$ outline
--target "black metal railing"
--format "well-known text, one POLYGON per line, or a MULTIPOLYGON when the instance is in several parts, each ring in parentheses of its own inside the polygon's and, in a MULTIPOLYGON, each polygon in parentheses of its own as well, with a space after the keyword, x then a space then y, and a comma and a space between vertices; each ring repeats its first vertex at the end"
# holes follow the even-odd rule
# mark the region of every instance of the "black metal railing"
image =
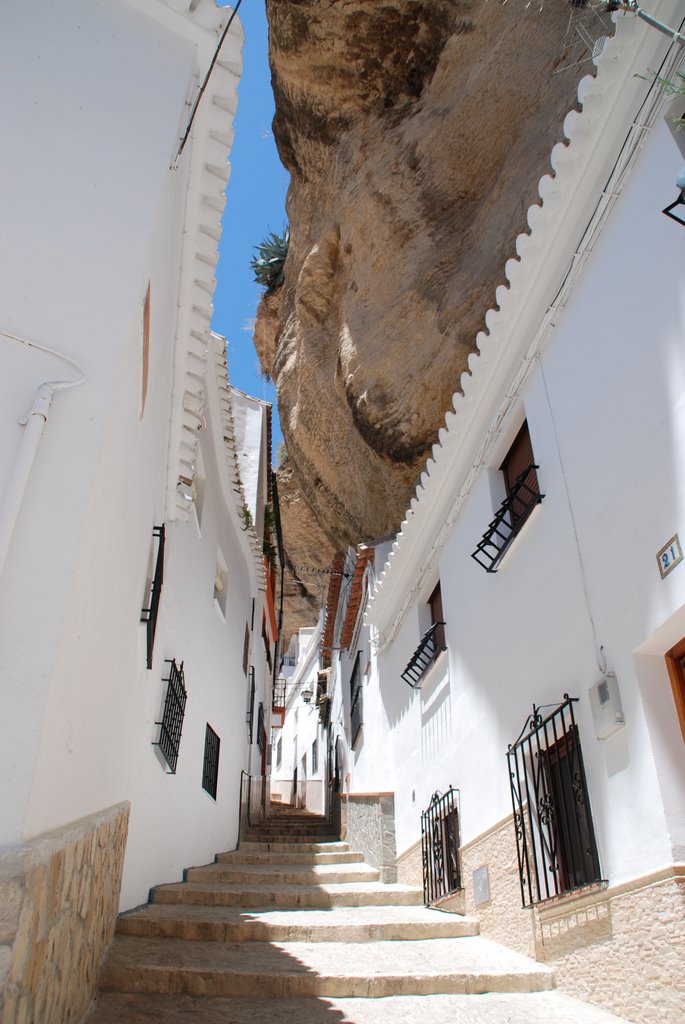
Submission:
POLYGON ((165 525, 153 527, 153 537, 158 539, 157 554, 154 572, 146 598, 148 606, 141 609, 141 622, 146 623, 147 655, 146 665, 148 669, 152 669, 153 651, 159 605, 163 581, 164 567, 165 525))
POLYGON ((574 718, 573 705, 578 699, 565 694, 563 703, 547 716, 541 714, 542 708, 534 706, 521 734, 507 754, 515 826, 522 905, 528 907, 602 880, 578 729, 574 718))
POLYGON ((278 677, 274 683, 272 694, 272 709, 281 709, 285 707, 286 697, 286 680, 282 677, 278 677))
POLYGON ((359 652, 356 657, 352 675, 350 682, 350 697, 351 701, 350 710, 350 741, 352 746, 354 746, 362 728, 363 722, 363 692, 361 666, 361 652, 359 652))
POLYGON ((434 622, 424 635, 401 676, 408 685, 415 689, 420 688, 424 674, 445 647, 444 634, 445 622, 434 622))
POLYGON ((462 889, 459 861, 459 851, 460 839, 458 806, 456 796, 458 791, 450 787, 444 795, 436 791, 427 810, 421 814, 421 829, 424 903, 428 905, 462 889))
POLYGON ((254 666, 250 666, 248 676, 248 703, 246 720, 248 728, 248 743, 253 744, 254 716, 255 690, 255 671, 254 666))
POLYGON ((216 800, 218 781, 218 772, 220 745, 220 738, 207 722, 206 729, 203 768, 202 787, 212 798, 216 800))
POLYGON ((169 768, 169 774, 175 774, 177 765, 187 696, 184 677, 183 662, 178 667, 174 659, 165 659, 170 666, 169 675, 164 681, 168 683, 165 700, 162 721, 154 723, 160 726, 159 740, 152 744, 158 746, 169 768))
POLYGON ((476 562, 488 572, 496 572, 498 566, 515 537, 536 505, 542 502, 545 495, 540 493, 537 478, 537 471, 539 467, 535 464, 531 464, 517 477, 508 496, 504 500, 471 556, 476 562))

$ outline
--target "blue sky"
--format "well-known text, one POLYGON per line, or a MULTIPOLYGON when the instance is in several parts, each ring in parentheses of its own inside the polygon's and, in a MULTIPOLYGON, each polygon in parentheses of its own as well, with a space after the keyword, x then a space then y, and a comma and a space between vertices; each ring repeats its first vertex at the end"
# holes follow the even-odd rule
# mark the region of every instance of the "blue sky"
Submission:
MULTIPOLYGON (((244 27, 243 72, 239 90, 239 103, 234 123, 235 135, 230 161, 232 170, 228 187, 217 276, 213 329, 227 337, 230 380, 239 389, 273 402, 276 414, 274 387, 261 379, 257 357, 252 340, 252 325, 262 290, 254 281, 250 263, 256 245, 271 231, 281 232, 286 222, 285 199, 289 177, 279 160, 271 129, 274 108, 267 54, 268 39, 264 0, 243 0, 238 13, 244 27)), ((281 434, 276 415, 274 419, 273 451, 274 459, 281 434)))

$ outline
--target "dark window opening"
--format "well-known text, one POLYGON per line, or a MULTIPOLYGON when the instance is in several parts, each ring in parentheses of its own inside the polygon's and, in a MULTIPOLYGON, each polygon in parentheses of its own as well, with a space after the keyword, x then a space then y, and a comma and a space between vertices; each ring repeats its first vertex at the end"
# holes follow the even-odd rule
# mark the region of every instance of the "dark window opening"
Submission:
POLYGON ((250 628, 246 622, 244 638, 243 657, 243 672, 247 677, 248 671, 249 656, 250 636, 250 628))
POLYGON ((361 664, 361 651, 359 651, 356 656, 350 683, 351 706, 350 715, 350 724, 351 744, 353 748, 363 727, 363 698, 361 664))
POLYGON ((312 775, 316 774, 318 770, 318 738, 315 738, 312 744, 312 757, 311 759, 312 763, 312 775))
POLYGON ((202 783, 202 787, 215 801, 217 796, 218 774, 220 743, 220 738, 207 722, 206 729, 204 755, 202 783))
POLYGON ((248 680, 248 703, 247 712, 248 740, 251 745, 253 741, 254 715, 255 691, 255 671, 253 666, 250 666, 248 680))
POLYGON ((168 683, 165 700, 162 721, 154 723, 160 726, 160 733, 158 741, 152 745, 158 746, 168 766, 170 774, 175 774, 178 760, 187 695, 185 685, 183 661, 178 667, 175 660, 165 659, 170 666, 169 675, 164 681, 168 683))
POLYGON ((428 601, 431 615, 431 625, 436 627, 433 635, 434 647, 434 657, 437 658, 438 654, 446 649, 445 632, 445 621, 444 617, 440 583, 439 581, 428 601))
POLYGON ((522 905, 527 907, 602 880, 578 728, 574 718, 573 705, 578 699, 565 696, 565 701, 545 718, 535 705, 519 739, 509 748, 508 761, 517 846, 522 905))
POLYGON ((266 626, 266 615, 263 616, 262 631, 262 636, 266 659, 270 672, 272 668, 271 648, 266 626))
POLYGON ((258 713, 257 736, 256 742, 260 753, 264 753, 266 742, 266 733, 264 717, 264 707, 262 702, 260 702, 258 708, 258 713))
POLYGON ((141 622, 146 623, 147 656, 146 660, 147 668, 152 669, 154 643, 164 572, 165 526, 163 525, 153 528, 153 546, 156 540, 157 548, 154 571, 147 583, 145 601, 146 607, 141 608, 141 622))

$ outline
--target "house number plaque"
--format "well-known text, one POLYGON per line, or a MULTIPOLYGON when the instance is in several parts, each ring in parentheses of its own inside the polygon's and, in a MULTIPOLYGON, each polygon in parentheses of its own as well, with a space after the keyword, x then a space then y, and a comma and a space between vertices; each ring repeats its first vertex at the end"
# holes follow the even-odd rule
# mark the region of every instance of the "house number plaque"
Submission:
POLYGON ((678 535, 676 533, 657 554, 657 559, 662 580, 666 576, 683 561, 683 554, 678 535))

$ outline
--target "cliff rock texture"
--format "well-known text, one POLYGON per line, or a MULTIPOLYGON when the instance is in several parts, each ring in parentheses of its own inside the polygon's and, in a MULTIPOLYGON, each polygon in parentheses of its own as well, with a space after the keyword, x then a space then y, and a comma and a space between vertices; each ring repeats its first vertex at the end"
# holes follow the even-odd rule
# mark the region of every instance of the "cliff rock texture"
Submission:
MULTIPOLYGON (((260 305, 256 334, 257 348, 277 387, 280 416, 290 464, 301 494, 334 547, 387 536, 397 529, 466 365, 515 245, 555 142, 561 140, 563 117, 574 104, 578 77, 592 66, 554 74, 579 56, 566 45, 572 7, 565 1, 484 0, 267 0, 272 74, 276 105, 274 132, 281 157, 292 178, 286 206, 292 234, 283 287, 260 305)), ((287 510, 283 518, 287 546, 289 530, 287 510)))

